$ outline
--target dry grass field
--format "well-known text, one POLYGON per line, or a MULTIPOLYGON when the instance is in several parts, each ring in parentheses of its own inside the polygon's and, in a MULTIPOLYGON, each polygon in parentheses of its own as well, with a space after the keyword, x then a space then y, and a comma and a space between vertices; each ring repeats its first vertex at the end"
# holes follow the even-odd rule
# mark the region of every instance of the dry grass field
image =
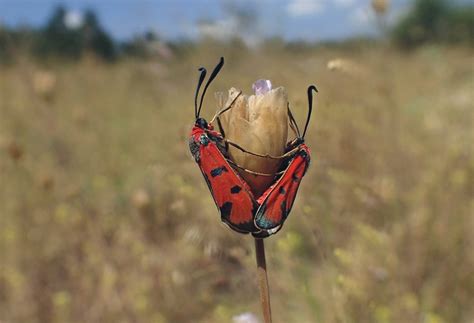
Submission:
POLYGON ((407 53, 383 45, 304 48, 290 48, 274 43, 254 52, 235 46, 204 45, 170 59, 145 62, 126 60, 110 65, 88 58, 77 64, 59 63, 40 65, 25 59, 11 66, 0 66, 0 323, 232 322, 232 317, 246 311, 260 315, 253 240, 224 228, 201 174, 188 152, 187 136, 193 122, 193 95, 200 65, 212 68, 222 54, 227 59, 223 70, 210 89, 202 112, 206 118, 212 116, 216 108, 213 92, 222 91, 234 86, 250 92, 253 81, 262 77, 287 88, 296 119, 302 123, 306 115, 306 86, 315 82, 320 91, 307 138, 313 158, 292 212, 280 234, 266 240, 274 322, 376 323, 474 323, 474 66, 472 49, 428 46, 407 53))

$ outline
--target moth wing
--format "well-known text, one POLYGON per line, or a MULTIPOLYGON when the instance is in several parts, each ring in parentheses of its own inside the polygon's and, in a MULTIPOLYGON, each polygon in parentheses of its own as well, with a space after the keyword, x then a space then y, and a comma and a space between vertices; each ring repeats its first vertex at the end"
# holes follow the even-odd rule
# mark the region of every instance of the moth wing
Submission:
POLYGON ((257 201, 260 206, 255 215, 255 224, 257 228, 266 231, 270 234, 274 234, 279 230, 291 211, 299 187, 302 179, 306 171, 310 161, 310 152, 306 145, 301 144, 300 150, 293 158, 290 162, 281 178, 264 193, 257 201))
POLYGON ((234 230, 243 233, 256 232, 261 231, 254 226, 253 214, 257 208, 257 204, 248 186, 240 177, 229 164, 213 140, 204 141, 205 144, 200 142, 200 138, 204 135, 208 138, 202 129, 200 134, 193 136, 195 141, 199 146, 199 157, 197 161, 218 209, 221 215, 221 220, 234 230))

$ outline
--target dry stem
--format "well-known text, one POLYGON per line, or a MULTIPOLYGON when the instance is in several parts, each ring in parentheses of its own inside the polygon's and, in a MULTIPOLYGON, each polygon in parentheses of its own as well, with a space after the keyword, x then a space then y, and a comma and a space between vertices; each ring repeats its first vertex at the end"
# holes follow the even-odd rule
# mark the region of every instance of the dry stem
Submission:
POLYGON ((266 264, 265 255, 264 243, 263 239, 257 239, 256 237, 255 241, 256 257, 257 263, 258 277, 258 281, 260 292, 260 298, 263 312, 264 322, 267 323, 271 323, 272 321, 271 315, 270 298, 269 288, 268 281, 266 264))

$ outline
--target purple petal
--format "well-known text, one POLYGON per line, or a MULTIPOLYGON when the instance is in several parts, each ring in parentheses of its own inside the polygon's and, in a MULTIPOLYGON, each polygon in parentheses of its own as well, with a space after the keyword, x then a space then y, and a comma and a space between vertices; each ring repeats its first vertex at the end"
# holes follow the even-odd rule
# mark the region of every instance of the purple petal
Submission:
POLYGON ((272 89, 272 85, 270 80, 268 80, 260 79, 255 82, 252 87, 256 95, 261 95, 265 94, 271 90, 272 89))

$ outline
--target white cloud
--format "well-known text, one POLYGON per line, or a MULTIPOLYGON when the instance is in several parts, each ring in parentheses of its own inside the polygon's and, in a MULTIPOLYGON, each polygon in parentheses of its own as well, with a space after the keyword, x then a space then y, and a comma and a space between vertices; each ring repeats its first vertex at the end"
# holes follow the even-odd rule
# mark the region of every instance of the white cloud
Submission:
POLYGON ((83 15, 80 11, 76 11, 72 10, 68 11, 64 17, 64 23, 67 28, 74 29, 80 28, 83 24, 83 15))
POLYGON ((202 36, 209 37, 220 40, 225 40, 237 34, 238 25, 238 21, 233 16, 228 18, 215 21, 203 22, 199 23, 198 27, 199 31, 202 36))
POLYGON ((295 17, 303 16, 307 16, 321 13, 325 8, 323 0, 291 0, 289 4, 288 4, 286 8, 289 15, 295 17))
POLYGON ((256 46, 261 41, 257 26, 255 30, 246 30, 241 21, 237 17, 233 16, 229 16, 229 17, 222 19, 214 21, 205 21, 198 23, 197 27, 199 36, 203 37, 207 37, 218 40, 222 41, 226 41, 230 40, 235 37, 242 39, 247 45, 252 46, 256 46))
POLYGON ((333 0, 336 6, 346 8, 352 6, 355 2, 355 0, 333 0))

